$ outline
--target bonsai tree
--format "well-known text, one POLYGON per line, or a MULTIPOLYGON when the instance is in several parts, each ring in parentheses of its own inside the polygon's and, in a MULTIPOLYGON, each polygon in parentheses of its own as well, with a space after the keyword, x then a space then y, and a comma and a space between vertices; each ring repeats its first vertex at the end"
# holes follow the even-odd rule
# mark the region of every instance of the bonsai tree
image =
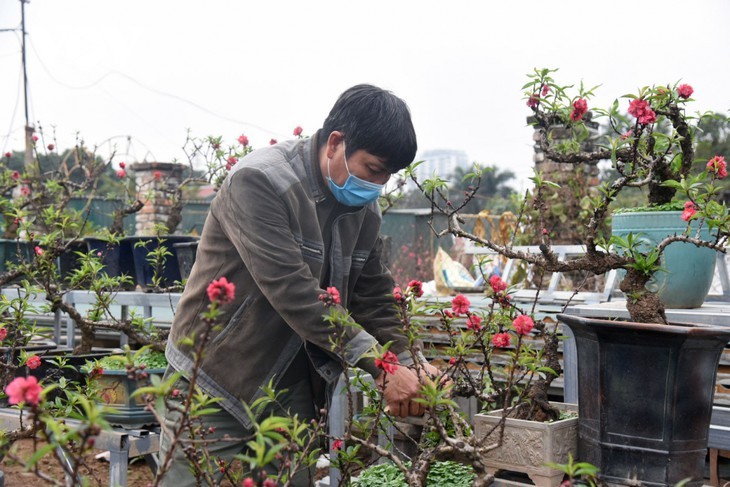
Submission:
MULTIPOLYGON (((515 251, 511 245, 501 245, 464 230, 459 214, 464 204, 456 207, 446 197, 444 181, 438 178, 416 183, 430 201, 433 212, 448 216, 448 228, 441 232, 468 239, 511 259, 519 259, 547 272, 587 271, 599 275, 614 269, 624 269, 627 273, 619 287, 629 298, 626 305, 633 321, 665 323, 664 306, 656 294, 646 289, 645 285, 660 268, 660 256, 672 242, 685 242, 724 253, 730 226, 730 216, 725 205, 717 201, 720 193, 719 181, 727 175, 726 162, 720 154, 706 162, 705 170, 694 176, 690 173, 695 162, 694 141, 698 123, 705 115, 690 116, 685 107, 692 99, 693 89, 689 84, 643 87, 637 93, 622 97, 623 103, 617 99, 609 109, 593 109, 593 120, 604 120, 611 132, 595 150, 588 151, 581 148, 582 129, 595 88, 560 86, 552 77, 555 70, 541 69, 529 75, 529 82, 524 86, 527 105, 531 110, 537 132, 537 144, 549 159, 577 167, 609 160, 618 177, 597 187, 591 202, 589 217, 584 221, 573 223, 585 227, 585 255, 560 261, 551 249, 551 234, 540 222, 549 209, 544 202, 545 190, 556 185, 537 172, 532 179, 535 187, 525 200, 518 225, 541 229, 532 242, 540 247, 539 254, 515 251), (669 236, 648 250, 635 238, 609 238, 603 231, 617 195, 626 188, 644 188, 648 205, 657 207, 678 200, 685 211, 682 216, 688 223, 685 233, 669 236), (709 240, 700 238, 689 222, 696 220, 700 226, 709 229, 712 236, 709 240), (553 138, 557 126, 572 136, 566 140, 553 138), (527 206, 536 209, 531 221, 526 221, 527 206)), ((474 181, 473 187, 478 188, 480 173, 476 171, 468 176, 474 181)))

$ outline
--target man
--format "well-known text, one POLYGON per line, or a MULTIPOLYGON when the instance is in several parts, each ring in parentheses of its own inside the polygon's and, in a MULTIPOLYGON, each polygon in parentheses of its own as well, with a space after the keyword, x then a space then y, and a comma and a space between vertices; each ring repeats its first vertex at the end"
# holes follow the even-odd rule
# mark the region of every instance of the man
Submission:
MULTIPOLYGON (((305 418, 313 418, 324 403, 326 384, 332 386, 342 371, 341 361, 372 373, 392 413, 403 416, 422 413, 422 407, 409 400, 417 394, 420 379, 414 370, 402 365, 386 377, 366 355, 379 345, 391 341, 401 365, 414 363, 395 311, 392 278, 382 262, 379 232, 381 218, 377 199, 389 177, 412 162, 418 145, 407 104, 391 93, 370 85, 357 85, 343 92, 319 131, 309 139, 293 140, 255 151, 234 165, 211 206, 199 244, 197 258, 175 316, 166 354, 171 367, 189 378, 194 365, 190 347, 179 344, 184 337, 198 337, 206 325, 199 315, 209 304, 206 288, 214 280, 224 277, 236 286, 233 302, 222 307, 221 327, 206 346, 197 383, 208 395, 220 398, 221 413, 205 417, 207 426, 214 426, 216 437, 244 438, 253 426, 242 405, 262 396, 261 387, 273 380, 276 390, 285 389, 280 407, 305 418), (338 289, 342 305, 363 328, 344 326, 344 350, 341 357, 331 347, 332 327, 322 319, 326 311, 320 298, 329 286, 338 289)), ((181 455, 165 478, 166 485, 185 486, 194 481, 181 455)), ((212 454, 228 461, 245 448, 243 442, 226 441, 211 445, 212 454)), ((164 421, 171 429, 179 418, 179 413, 169 410, 164 421)), ((161 459, 170 447, 168 438, 162 435, 161 459)), ((436 370, 425 364, 430 373, 436 370)))

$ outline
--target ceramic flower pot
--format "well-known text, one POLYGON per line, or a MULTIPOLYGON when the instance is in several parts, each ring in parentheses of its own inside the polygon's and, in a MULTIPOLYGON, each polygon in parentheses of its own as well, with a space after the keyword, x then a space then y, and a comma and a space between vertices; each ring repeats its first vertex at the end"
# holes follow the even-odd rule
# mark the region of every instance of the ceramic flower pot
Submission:
POLYGON ((595 319, 559 314, 558 319, 568 326, 574 335, 577 355, 579 410, 578 459, 598 466, 602 480, 610 484, 630 485, 671 486, 689 478, 687 485, 700 487, 703 483, 705 461, 718 361, 730 338, 730 329, 716 326, 684 324, 653 324, 595 319))
MULTIPOLYGON (((564 464, 568 463, 570 454, 576 459, 578 427, 578 416, 551 422, 539 422, 506 418, 502 446, 488 452, 482 460, 491 474, 495 474, 499 470, 526 473, 537 487, 557 487, 563 482, 564 472, 547 466, 547 462, 564 464)), ((501 420, 502 409, 485 414, 474 414, 475 434, 481 437, 489 435, 485 442, 497 442, 499 431, 497 426, 501 420)), ((550 403, 562 411, 577 412, 577 405, 561 403, 550 403)))
MULTIPOLYGON (((646 288, 657 294, 667 308, 696 308, 702 306, 712 284, 716 259, 716 252, 707 248, 701 248, 687 242, 674 242, 667 247, 662 255, 661 266, 664 270, 655 273, 651 280, 646 284, 646 288)), ((613 215, 612 234, 624 237, 631 232, 638 238, 645 241, 647 249, 670 235, 681 234, 687 229, 687 222, 681 219, 681 211, 650 211, 648 212, 627 212, 613 215)), ((711 241, 710 233, 705 227, 700 233, 700 239, 711 241)), ((692 227, 696 233, 697 222, 693 222, 692 227)))
MULTIPOLYGON (((105 419, 112 425, 128 429, 136 429, 155 424, 156 420, 154 414, 146 409, 144 399, 140 396, 132 397, 133 393, 140 387, 149 386, 149 377, 145 380, 138 380, 134 378, 130 378, 125 370, 111 370, 103 369, 99 372, 89 372, 89 381, 101 403, 113 409, 104 415, 105 419)), ((146 372, 151 375, 156 375, 161 377, 166 369, 151 369, 146 372)))

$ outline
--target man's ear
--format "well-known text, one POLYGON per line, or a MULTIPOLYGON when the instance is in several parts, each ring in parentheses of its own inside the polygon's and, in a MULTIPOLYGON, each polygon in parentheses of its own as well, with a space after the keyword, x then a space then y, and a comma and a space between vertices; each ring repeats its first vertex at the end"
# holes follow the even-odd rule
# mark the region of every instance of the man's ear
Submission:
POLYGON ((340 144, 344 142, 344 134, 338 131, 332 131, 328 137, 326 150, 326 154, 327 158, 332 159, 334 158, 334 155, 340 144))

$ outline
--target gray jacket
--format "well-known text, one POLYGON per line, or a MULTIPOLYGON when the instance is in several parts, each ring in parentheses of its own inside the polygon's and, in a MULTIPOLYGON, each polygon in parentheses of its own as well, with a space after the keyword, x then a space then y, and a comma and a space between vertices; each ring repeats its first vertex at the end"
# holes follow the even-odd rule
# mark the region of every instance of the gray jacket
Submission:
POLYGON ((181 344, 182 338, 199 336, 205 325, 200 315, 209 305, 206 288, 215 279, 225 277, 236 285, 235 302, 223 307, 222 326, 215 328, 205 351, 198 383, 209 395, 222 398, 222 406, 248 428, 251 424, 241 403, 250 402, 261 395, 260 388, 272 379, 276 383, 304 343, 310 358, 320 375, 329 382, 336 380, 342 371, 341 362, 378 374, 373 361, 362 357, 377 343, 396 342, 392 348, 403 364, 411 362, 392 296, 393 280, 381 260, 382 243, 379 237, 381 217, 377 202, 361 208, 347 208, 331 222, 331 246, 325 249, 316 207, 333 197, 326 188, 320 174, 315 136, 309 139, 295 140, 256 150, 238 162, 230 172, 212 203, 200 240, 195 263, 176 313, 166 351, 171 366, 188 376, 192 368, 191 348, 181 344), (337 357, 332 351, 333 328, 322 319, 326 308, 318 298, 324 291, 319 283, 337 287, 343 305, 362 328, 344 327, 345 356, 337 357))

